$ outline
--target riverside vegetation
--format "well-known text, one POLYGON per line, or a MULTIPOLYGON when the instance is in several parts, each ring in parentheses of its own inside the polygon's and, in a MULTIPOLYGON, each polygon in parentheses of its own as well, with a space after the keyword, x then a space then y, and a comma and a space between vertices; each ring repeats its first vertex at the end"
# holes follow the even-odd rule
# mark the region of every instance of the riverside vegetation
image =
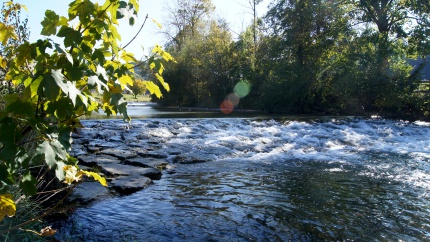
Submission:
MULTIPOLYGON (((1 84, 0 115, 0 205, 1 235, 4 240, 36 240, 40 236, 54 235, 55 231, 48 227, 38 232, 40 219, 50 213, 85 176, 92 177, 106 187, 106 180, 95 172, 83 170, 79 168, 77 159, 68 155, 71 145, 73 132, 80 127, 79 118, 101 109, 108 115, 121 114, 125 121, 129 120, 122 92, 138 77, 134 72, 134 67, 140 64, 132 54, 126 51, 126 46, 119 46, 120 36, 117 29, 121 20, 133 25, 139 7, 138 0, 123 1, 115 0, 106 0, 102 5, 88 0, 76 0, 69 3, 68 16, 59 16, 54 11, 46 10, 41 33, 45 38, 32 43, 28 41, 27 21, 20 21, 20 13, 26 6, 10 1, 4 3, 0 25, 1 54, 0 59, 1 84), (49 37, 57 36, 64 43, 57 43, 49 37), (57 204, 48 203, 56 197, 57 204), (36 208, 43 203, 49 205, 44 207, 36 208), (94 97, 98 94, 102 95, 101 100, 94 97), (31 237, 31 231, 37 237, 31 237)), ((146 61, 156 81, 168 91, 170 86, 161 77, 165 62, 172 61, 172 57, 159 46, 155 46, 146 61)), ((147 90, 153 94, 161 96, 160 88, 153 80, 141 80, 147 90)))
POLYGON ((169 8, 170 16, 163 25, 169 26, 165 32, 169 39, 166 49, 176 58, 178 64, 167 66, 164 76, 173 90, 169 93, 163 93, 164 98, 156 101, 164 105, 202 107, 225 107, 243 109, 256 109, 274 113, 303 114, 340 114, 355 115, 376 114, 410 119, 429 118, 429 102, 426 93, 418 92, 422 78, 420 73, 425 64, 413 67, 408 60, 430 55, 430 6, 427 0, 282 0, 272 1, 265 16, 259 19, 254 10, 261 1, 241 1, 254 15, 254 20, 246 30, 234 37, 225 21, 214 17, 214 7, 209 0, 172 1, 169 8), (237 83, 241 86, 247 85, 246 92, 237 93, 237 83))

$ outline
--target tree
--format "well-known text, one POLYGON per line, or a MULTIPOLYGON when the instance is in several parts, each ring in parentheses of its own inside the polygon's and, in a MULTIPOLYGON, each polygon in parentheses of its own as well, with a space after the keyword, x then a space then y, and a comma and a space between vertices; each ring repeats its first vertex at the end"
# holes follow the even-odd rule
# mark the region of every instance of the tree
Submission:
POLYGON ((166 32, 170 39, 180 48, 183 42, 188 38, 192 38, 197 33, 199 26, 205 19, 209 15, 213 12, 215 8, 211 1, 212 0, 177 0, 174 6, 167 6, 169 17, 172 21, 167 25, 173 28, 172 33, 166 32))
POLYGON ((315 98, 315 90, 313 90, 314 85, 318 78, 318 74, 322 71, 321 66, 322 62, 331 50, 336 44, 337 39, 348 29, 344 18, 345 14, 344 10, 339 4, 332 1, 320 0, 280 0, 274 2, 267 14, 266 18, 272 31, 272 68, 275 74, 271 78, 272 80, 267 84, 265 94, 262 100, 266 102, 266 109, 273 111, 284 111, 298 113, 308 112, 312 110, 316 110, 318 103, 315 98))
POLYGON ((15 38, 10 38, 5 42, 0 43, 0 109, 4 109, 4 95, 14 93, 21 93, 20 89, 23 86, 16 86, 11 83, 13 82, 9 80, 5 80, 5 76, 9 69, 10 61, 14 59, 15 49, 21 44, 28 40, 29 34, 29 30, 27 27, 28 19, 21 20, 21 11, 25 6, 16 4, 15 6, 11 3, 3 3, 2 12, 6 12, 8 14, 0 16, 0 22, 5 23, 6 26, 13 26, 16 35, 15 38))
MULTIPOLYGON (((50 10, 45 11, 41 34, 48 38, 31 43, 24 41, 9 55, 3 56, 2 63, 8 63, 8 69, 4 79, 14 85, 23 87, 22 96, 14 93, 5 96, 5 106, 0 112, 0 195, 0 215, 12 216, 16 208, 11 195, 9 193, 12 187, 18 187, 27 195, 34 195, 38 193, 37 186, 38 181, 32 168, 40 160, 50 169, 54 171, 57 179, 67 184, 81 180, 82 176, 90 176, 106 185, 105 180, 96 173, 79 169, 76 159, 68 155, 72 140, 71 135, 73 131, 80 127, 79 117, 100 109, 109 115, 121 114, 125 121, 129 120, 125 102, 121 94, 125 87, 134 83, 133 67, 137 61, 132 54, 119 46, 118 41, 120 37, 117 30, 120 18, 132 24, 139 6, 136 0, 125 1, 107 0, 103 5, 87 0, 74 0, 69 5, 68 16, 60 16, 50 10), (63 44, 54 42, 49 36, 56 36, 63 40, 63 44), (92 95, 96 92, 104 95, 100 102, 92 95), (33 145, 34 149, 27 149, 29 144, 33 145)), ((164 68, 164 62, 174 59, 157 45, 148 60, 150 68, 155 77, 164 88, 168 87, 161 75, 164 68)), ((0 23, 0 42, 6 44, 10 40, 18 38, 16 27, 6 21, 0 23)), ((16 10, 23 6, 8 1, 4 19, 8 19, 15 8, 16 10)), ((161 95, 158 85, 148 80, 145 84, 150 93, 161 95)), ((8 231, 20 228, 28 223, 11 227, 8 231)), ((74 186, 68 186, 64 189, 69 189, 74 186)), ((34 222, 37 218, 28 221, 34 222)))
POLYGON ((385 90, 384 92, 374 93, 374 97, 371 105, 383 109, 397 109, 403 106, 409 106, 404 98, 411 95, 416 81, 410 73, 411 69, 405 61, 406 57, 411 56, 425 56, 430 53, 429 42, 430 32, 428 32, 430 24, 429 17, 430 11, 428 5, 428 1, 416 0, 407 1, 397 0, 378 0, 374 1, 366 0, 350 0, 345 2, 350 4, 353 15, 354 24, 364 23, 365 27, 361 36, 366 39, 366 44, 371 44, 375 50, 375 58, 372 64, 373 68, 368 70, 372 77, 368 79, 373 83, 372 90, 385 90))
POLYGON ((137 99, 137 95, 143 94, 145 93, 147 89, 145 84, 142 80, 138 79, 134 79, 133 81, 133 85, 128 87, 131 90, 133 94, 135 99, 137 99))

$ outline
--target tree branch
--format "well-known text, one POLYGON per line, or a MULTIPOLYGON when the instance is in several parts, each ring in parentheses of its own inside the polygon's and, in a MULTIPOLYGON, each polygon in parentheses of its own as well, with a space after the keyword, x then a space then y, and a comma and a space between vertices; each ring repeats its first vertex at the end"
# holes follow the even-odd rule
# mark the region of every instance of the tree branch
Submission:
POLYGON ((143 28, 148 18, 148 14, 147 14, 143 23, 138 31, 134 37, 123 47, 121 48, 124 49, 130 45, 135 39, 139 34, 143 28))

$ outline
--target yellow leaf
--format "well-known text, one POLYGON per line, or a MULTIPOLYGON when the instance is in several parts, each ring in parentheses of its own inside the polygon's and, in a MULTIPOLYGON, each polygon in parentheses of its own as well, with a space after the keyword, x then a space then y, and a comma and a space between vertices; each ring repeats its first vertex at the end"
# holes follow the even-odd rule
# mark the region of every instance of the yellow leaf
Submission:
POLYGON ((123 87, 126 86, 127 84, 132 85, 133 85, 133 81, 131 77, 127 75, 124 75, 118 78, 118 79, 122 87, 123 85, 123 87))
POLYGON ((151 18, 154 23, 161 29, 162 27, 162 25, 155 20, 156 19, 151 18))
POLYGON ((0 56, 0 67, 4 69, 5 68, 6 68, 7 63, 6 59, 5 59, 0 56))
POLYGON ((11 199, 13 198, 11 194, 4 194, 0 195, 0 222, 6 216, 11 217, 15 215, 16 211, 16 207, 15 202, 11 199))
POLYGON ((0 22, 0 43, 1 41, 3 45, 6 45, 9 38, 17 39, 17 35, 16 34, 13 26, 5 25, 5 24, 0 22))
POLYGON ((167 91, 170 91, 170 87, 169 87, 168 83, 165 82, 164 79, 160 74, 156 73, 155 75, 157 79, 163 86, 167 91))
POLYGON ((28 13, 28 7, 27 9, 26 5, 20 4, 20 6, 26 10, 28 13))
POLYGON ((98 174, 94 172, 84 171, 86 170, 81 170, 82 174, 83 172, 87 177, 91 177, 95 179, 94 180, 98 181, 102 185, 106 187, 107 185, 106 179, 103 177, 102 177, 98 174))
POLYGON ((136 12, 139 12, 139 7, 138 0, 130 0, 130 2, 133 6, 136 12))
POLYGON ((156 84, 151 81, 144 81, 144 83, 148 91, 150 91, 151 94, 154 94, 158 97, 156 98, 161 98, 162 96, 161 90, 160 89, 156 84))
POLYGON ((63 169, 65 172, 65 176, 64 183, 69 184, 69 185, 74 182, 76 181, 77 182, 81 180, 82 178, 82 173, 79 172, 76 166, 68 165, 67 165, 63 167, 63 169))
POLYGON ((129 62, 137 62, 137 60, 135 58, 133 53, 129 53, 125 51, 122 51, 121 53, 121 57, 124 61, 129 62))

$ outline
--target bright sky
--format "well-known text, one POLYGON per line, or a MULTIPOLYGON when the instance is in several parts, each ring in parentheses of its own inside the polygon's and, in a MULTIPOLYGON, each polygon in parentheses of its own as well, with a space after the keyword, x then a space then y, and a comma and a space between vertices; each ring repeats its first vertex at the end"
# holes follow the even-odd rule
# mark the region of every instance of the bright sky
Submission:
MULTIPOLYGON (((214 16, 226 19, 233 31, 239 33, 245 29, 252 21, 253 16, 250 10, 245 7, 249 7, 249 0, 211 0, 216 8, 214 16)), ((41 38, 40 32, 42 28, 40 24, 44 17, 44 13, 48 9, 55 11, 58 15, 67 16, 68 3, 72 0, 15 0, 15 2, 26 5, 28 9, 29 27, 31 32, 30 39, 31 42, 41 38)), ((122 43, 126 44, 133 38, 144 21, 146 15, 154 19, 163 25, 167 24, 167 12, 165 11, 167 3, 174 0, 140 0, 140 10, 138 14, 138 19, 133 27, 129 27, 125 21, 120 23, 119 31, 122 38, 122 43)), ((130 52, 135 53, 135 57, 139 59, 148 53, 149 48, 157 44, 163 45, 165 41, 165 37, 157 26, 152 20, 148 19, 142 31, 133 43, 126 50, 130 52)), ((270 0, 265 0, 257 6, 257 15, 261 16, 266 13, 270 0)), ((233 34, 234 38, 237 35, 233 34)))

